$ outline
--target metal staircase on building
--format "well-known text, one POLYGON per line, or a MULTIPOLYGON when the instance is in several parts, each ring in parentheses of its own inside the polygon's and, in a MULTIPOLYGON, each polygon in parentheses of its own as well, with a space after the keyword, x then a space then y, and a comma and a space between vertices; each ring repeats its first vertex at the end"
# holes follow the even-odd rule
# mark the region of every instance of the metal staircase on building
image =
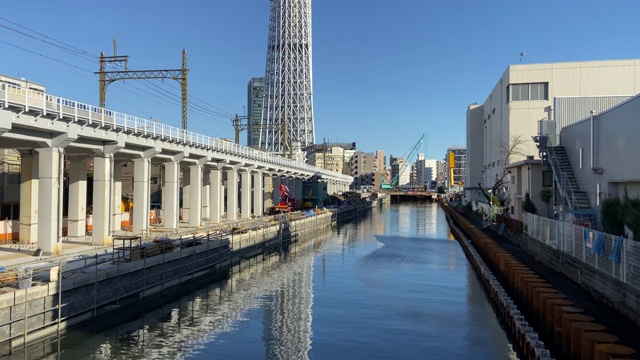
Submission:
POLYGON ((579 186, 564 147, 559 146, 547 147, 548 161, 552 169, 554 178, 561 196, 565 198, 569 209, 569 213, 573 215, 573 219, 590 223, 588 224, 582 224, 591 227, 597 227, 598 218, 597 214, 592 208, 588 197, 585 192, 580 190, 579 186))

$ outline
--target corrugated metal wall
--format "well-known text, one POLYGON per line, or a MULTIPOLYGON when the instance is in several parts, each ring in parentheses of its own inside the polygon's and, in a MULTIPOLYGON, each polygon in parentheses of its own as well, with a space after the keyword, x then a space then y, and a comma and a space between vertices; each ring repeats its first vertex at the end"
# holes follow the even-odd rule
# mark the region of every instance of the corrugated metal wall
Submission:
POLYGON ((562 128, 586 118, 590 117, 590 110, 594 110, 598 114, 623 102, 632 97, 633 96, 606 96, 584 97, 558 97, 554 98, 554 108, 557 132, 560 133, 562 128))

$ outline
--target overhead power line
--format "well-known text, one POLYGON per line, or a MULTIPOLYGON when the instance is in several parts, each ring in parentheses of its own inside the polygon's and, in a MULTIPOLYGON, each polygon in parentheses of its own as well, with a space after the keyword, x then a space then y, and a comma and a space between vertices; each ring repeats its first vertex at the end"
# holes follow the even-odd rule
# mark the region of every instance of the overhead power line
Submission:
MULTIPOLYGON (((25 40, 37 46, 46 46, 77 57, 86 61, 98 61, 99 57, 72 45, 53 38, 42 33, 19 24, 0 16, 0 20, 15 26, 15 27, 10 26, 0 23, 0 30, 4 29, 17 38, 25 40), (32 35, 26 32, 30 32, 39 36, 32 35), (14 28, 16 27, 25 30, 24 31, 14 28)), ((223 124, 228 125, 228 121, 233 115, 190 94, 187 99, 192 99, 205 105, 198 104, 193 101, 188 100, 189 107, 195 112, 210 119, 223 124)), ((179 104, 179 96, 162 88, 153 82, 146 80, 149 84, 141 84, 151 90, 146 91, 128 82, 124 84, 159 100, 155 100, 130 90, 122 89, 148 100, 166 105, 166 101, 162 97, 171 101, 179 104)), ((60 59, 47 55, 10 43, 0 40, 0 42, 7 45, 29 53, 70 67, 77 70, 81 70, 93 74, 93 71, 60 59)), ((176 87, 166 83, 162 83, 176 90, 176 87)))

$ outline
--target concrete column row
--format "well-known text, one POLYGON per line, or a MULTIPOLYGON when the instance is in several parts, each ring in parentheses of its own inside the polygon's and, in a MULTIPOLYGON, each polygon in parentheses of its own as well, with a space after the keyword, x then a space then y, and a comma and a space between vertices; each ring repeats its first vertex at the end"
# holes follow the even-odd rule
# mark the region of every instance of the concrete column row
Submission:
MULTIPOLYGON (((162 193, 162 221, 160 226, 170 230, 179 230, 181 225, 190 228, 202 228, 204 218, 214 224, 226 220, 231 221, 263 214, 265 209, 280 201, 280 184, 287 186, 292 196, 298 199, 304 198, 302 180, 298 178, 274 176, 255 166, 221 164, 212 168, 205 166, 207 159, 181 167, 184 154, 164 163, 164 181, 162 193), (180 205, 180 174, 182 170, 182 220, 180 205), (223 184, 223 174, 227 176, 223 184)), ((63 146, 38 149, 34 152, 23 152, 21 158, 22 169, 20 191, 20 242, 28 244, 36 243, 44 254, 55 254, 61 251, 61 216, 60 212, 61 162, 64 158, 63 146)), ((96 245, 109 245, 113 243, 113 235, 123 230, 121 226, 123 216, 121 207, 122 187, 122 160, 116 164, 113 154, 118 150, 112 147, 93 157, 93 219, 91 231, 92 243, 96 245)), ((69 167, 69 180, 68 237, 87 237, 87 157, 71 157, 69 167)), ((150 228, 150 178, 151 160, 159 151, 155 149, 151 149, 133 160, 133 207, 130 232, 134 234, 145 234, 150 228)))

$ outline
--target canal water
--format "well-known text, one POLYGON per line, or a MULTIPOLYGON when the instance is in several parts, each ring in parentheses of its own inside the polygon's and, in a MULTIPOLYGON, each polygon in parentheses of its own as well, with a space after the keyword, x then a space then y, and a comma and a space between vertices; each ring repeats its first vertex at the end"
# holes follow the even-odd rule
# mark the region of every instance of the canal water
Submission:
POLYGON ((391 205, 362 218, 340 226, 320 238, 296 246, 288 256, 274 256, 256 261, 248 267, 233 272, 224 282, 193 291, 176 301, 165 304, 133 321, 120 322, 106 330, 88 327, 70 330, 63 338, 30 345, 26 358, 95 359, 426 359, 517 359, 516 355, 498 321, 481 285, 458 243, 451 238, 443 211, 435 204, 391 205))

